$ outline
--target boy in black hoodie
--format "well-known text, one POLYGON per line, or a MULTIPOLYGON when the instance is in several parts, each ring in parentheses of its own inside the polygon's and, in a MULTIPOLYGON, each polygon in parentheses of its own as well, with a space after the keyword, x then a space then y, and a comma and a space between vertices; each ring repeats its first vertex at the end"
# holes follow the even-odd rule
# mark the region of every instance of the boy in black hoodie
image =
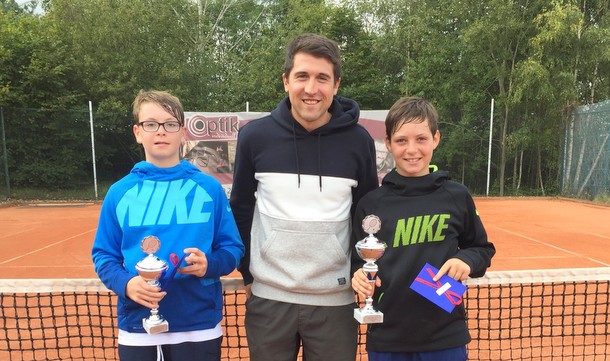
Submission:
POLYGON ((358 203, 353 224, 352 245, 367 236, 362 228, 362 221, 368 215, 377 215, 381 221, 381 228, 374 236, 388 244, 384 255, 376 262, 379 267, 376 282, 370 284, 360 266, 364 263, 354 255, 352 287, 362 298, 372 294, 375 307, 384 314, 384 322, 369 325, 366 338, 369 361, 458 361, 467 359, 466 344, 471 340, 466 322, 463 304, 458 305, 449 313, 409 288, 426 263, 439 269, 434 281, 445 275, 461 282, 468 277, 481 277, 489 266, 496 248, 490 243, 469 191, 465 186, 449 180, 447 172, 435 170, 430 164, 433 153, 440 141, 437 110, 428 102, 418 97, 406 97, 398 100, 391 108, 386 118, 386 145, 395 160, 396 168, 385 176, 381 187, 364 196, 358 203))

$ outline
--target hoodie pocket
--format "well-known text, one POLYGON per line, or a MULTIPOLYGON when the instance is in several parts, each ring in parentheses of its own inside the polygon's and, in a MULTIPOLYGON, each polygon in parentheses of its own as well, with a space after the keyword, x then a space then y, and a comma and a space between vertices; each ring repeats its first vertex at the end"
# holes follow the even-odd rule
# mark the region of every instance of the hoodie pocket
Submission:
POLYGON ((261 248, 260 256, 262 261, 253 271, 260 281, 280 288, 297 292, 322 294, 336 292, 338 288, 344 288, 346 278, 349 274, 349 259, 340 244, 335 234, 330 232, 324 233, 302 232, 276 229, 270 233, 269 237, 261 248))

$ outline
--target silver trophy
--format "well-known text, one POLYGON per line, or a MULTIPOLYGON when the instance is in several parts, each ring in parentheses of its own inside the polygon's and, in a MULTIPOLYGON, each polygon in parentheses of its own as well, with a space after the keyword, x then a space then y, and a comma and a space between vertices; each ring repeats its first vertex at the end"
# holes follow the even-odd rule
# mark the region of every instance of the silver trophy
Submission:
MULTIPOLYGON (((156 287, 160 287, 159 279, 165 274, 168 269, 168 264, 155 256, 154 253, 158 251, 160 247, 160 240, 154 236, 146 236, 141 243, 141 249, 148 255, 136 264, 136 269, 138 273, 148 284, 156 287)), ((169 324, 158 312, 158 308, 153 308, 150 312, 150 316, 142 320, 143 326, 148 334, 155 334, 169 331, 169 324)))
MULTIPOLYGON (((387 245, 373 235, 380 230, 381 224, 379 217, 372 215, 365 217, 362 223, 363 230, 369 235, 356 243, 355 247, 358 254, 366 262, 362 268, 367 277, 368 281, 374 286, 378 270, 378 265, 374 262, 384 255, 387 245)), ((354 309, 354 317, 360 324, 383 323, 383 313, 374 309, 372 304, 373 298, 369 295, 365 301, 365 305, 361 308, 354 309)))

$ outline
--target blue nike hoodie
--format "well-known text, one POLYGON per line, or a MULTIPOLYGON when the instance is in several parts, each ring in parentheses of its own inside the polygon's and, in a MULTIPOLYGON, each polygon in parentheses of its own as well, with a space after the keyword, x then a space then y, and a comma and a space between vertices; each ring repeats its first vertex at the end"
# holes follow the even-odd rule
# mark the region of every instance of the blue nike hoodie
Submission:
MULTIPOLYGON (((147 255, 141 248, 141 241, 150 234, 160 239, 160 248, 154 255, 168 263, 170 272, 174 266, 170 261, 171 253, 182 257, 184 248, 195 247, 206 253, 208 268, 204 277, 176 274, 159 306, 159 313, 169 322, 170 332, 212 329, 222 320, 222 287, 219 277, 229 274, 236 268, 244 254, 244 247, 225 193, 219 182, 184 160, 172 168, 160 168, 143 161, 136 164, 129 174, 111 186, 103 202, 97 231, 92 249, 92 257, 97 274, 106 287, 118 294, 118 327, 129 332, 145 332, 142 326, 142 319, 150 315, 150 310, 126 298, 126 285, 131 278, 137 276, 135 265, 147 255)), ((160 280, 162 284, 167 281, 167 274, 160 280)))

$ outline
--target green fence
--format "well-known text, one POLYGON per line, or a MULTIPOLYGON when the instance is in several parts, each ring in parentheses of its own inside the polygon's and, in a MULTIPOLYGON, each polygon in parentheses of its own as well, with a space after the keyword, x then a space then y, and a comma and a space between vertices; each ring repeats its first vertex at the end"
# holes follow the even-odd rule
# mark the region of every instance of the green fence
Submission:
MULTIPOLYGON (((14 108, 2 108, 0 114, 0 201, 10 198, 25 198, 20 192, 24 189, 31 188, 40 191, 86 190, 87 194, 76 194, 75 197, 90 199, 97 195, 93 185, 109 185, 127 174, 136 162, 143 159, 141 147, 136 144, 133 136, 131 115, 127 113, 115 113, 93 112, 86 108, 79 110, 53 110, 14 108), (94 141, 92 146, 91 125, 93 125, 94 141)), ((574 110, 566 127, 560 176, 561 193, 566 196, 588 199, 599 199, 606 200, 610 198, 610 101, 579 107, 574 110)))
POLYGON ((579 107, 574 110, 571 118, 566 128, 563 154, 561 187, 563 195, 581 198, 592 199, 602 198, 607 199, 610 195, 610 100, 599 103, 579 107))
POLYGON ((2 108, 0 112, 0 200, 8 198, 21 198, 23 189, 42 190, 50 192, 60 191, 68 195, 70 190, 78 190, 87 198, 95 198, 95 181, 104 182, 112 182, 118 180, 130 170, 134 163, 142 159, 141 152, 134 140, 131 127, 131 115, 127 113, 90 113, 89 109, 77 110, 54 110, 15 108, 2 108), (92 143, 92 123, 95 143, 92 143))
MULTIPOLYGON (((0 188, 0 201, 7 198, 22 199, 32 199, 32 195, 41 195, 46 199, 103 199, 107 187, 128 173, 136 162, 144 159, 142 148, 136 144, 133 134, 131 115, 94 112, 87 109, 79 110, 52 110, 4 108, 2 118, 6 135, 1 143, 7 147, 0 155, 1 163, 5 165, 0 174, 5 183, 0 188)), ((257 112, 210 113, 202 112, 186 112, 185 126, 186 138, 183 149, 184 157, 205 172, 217 178, 230 193, 236 140, 239 127, 249 120, 268 114, 257 112)), ((380 111, 361 111, 360 122, 376 140, 382 157, 387 153, 383 140, 385 126, 383 120, 388 110, 380 111)), ((385 166, 379 169, 380 177, 389 170, 385 166)))

